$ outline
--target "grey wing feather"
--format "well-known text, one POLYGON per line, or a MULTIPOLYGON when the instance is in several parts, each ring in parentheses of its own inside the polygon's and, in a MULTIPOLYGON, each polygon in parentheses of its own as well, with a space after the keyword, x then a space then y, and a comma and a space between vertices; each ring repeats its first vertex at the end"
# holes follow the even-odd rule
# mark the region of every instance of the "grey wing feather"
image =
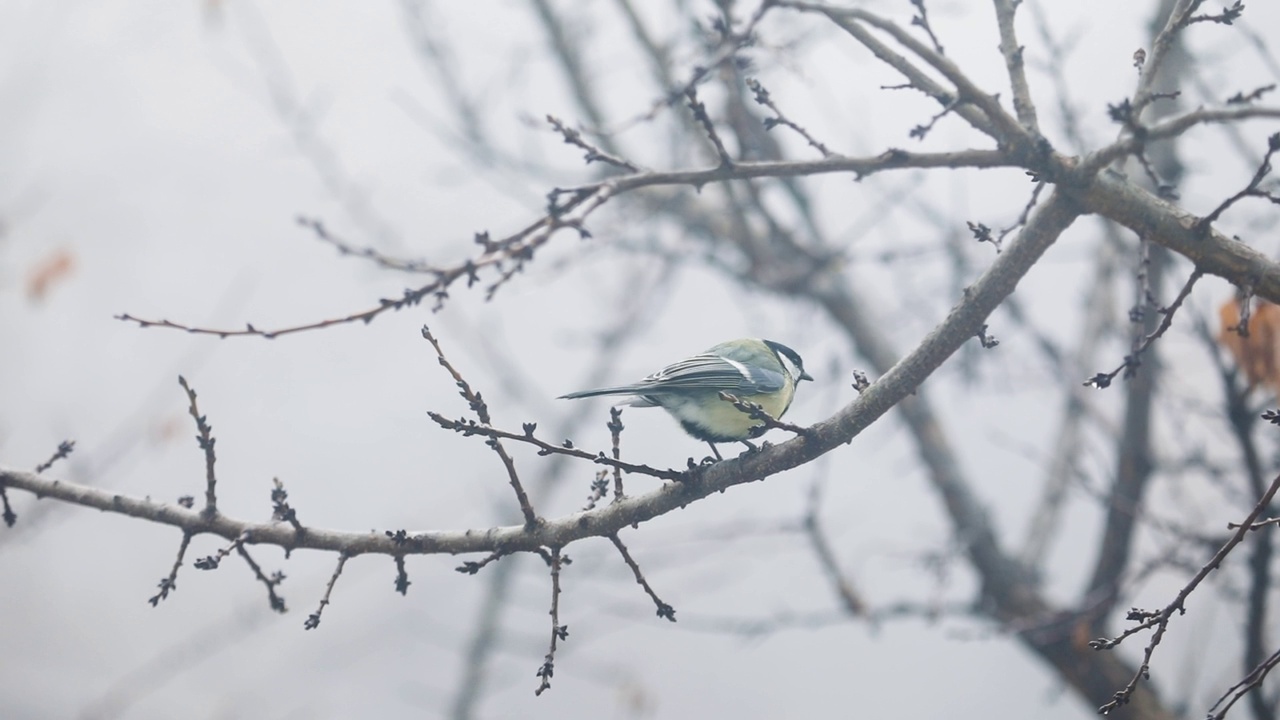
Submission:
POLYGON ((775 371, 732 361, 719 356, 705 354, 695 356, 676 363, 648 377, 638 385, 647 386, 647 392, 655 392, 705 389, 710 390, 721 390, 732 393, 751 394, 775 392, 785 385, 783 374, 775 371))
MULTIPOLYGON (((574 399, 607 395, 657 395, 695 390, 722 391, 736 394, 747 395, 775 392, 785 386, 785 378, 780 372, 735 362, 715 355, 704 354, 691 357, 671 365, 635 384, 574 392, 561 396, 562 399, 574 399)), ((656 404, 637 397, 636 405, 651 405, 656 404)))

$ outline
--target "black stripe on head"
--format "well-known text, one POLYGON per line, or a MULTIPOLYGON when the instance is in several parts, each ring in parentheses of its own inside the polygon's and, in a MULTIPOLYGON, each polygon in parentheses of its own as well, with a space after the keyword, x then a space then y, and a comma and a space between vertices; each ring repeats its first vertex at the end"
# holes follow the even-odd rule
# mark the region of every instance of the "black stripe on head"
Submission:
MULTIPOLYGON (((805 375, 803 361, 799 354, 794 350, 789 347, 777 342, 769 340, 762 340, 775 354, 782 363, 784 357, 798 371, 795 374, 795 379, 799 380, 801 376, 805 375)), ((783 362, 783 366, 787 368, 787 363, 783 362)))

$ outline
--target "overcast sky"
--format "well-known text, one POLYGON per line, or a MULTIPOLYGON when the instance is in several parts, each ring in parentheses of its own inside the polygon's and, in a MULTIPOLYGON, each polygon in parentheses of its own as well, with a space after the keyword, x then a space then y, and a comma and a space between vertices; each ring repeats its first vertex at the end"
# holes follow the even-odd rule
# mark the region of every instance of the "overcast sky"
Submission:
MULTIPOLYGON (((581 122, 526 2, 428 4, 425 25, 453 51, 454 79, 483 108, 481 129, 503 153, 492 165, 478 164, 441 82, 424 61, 411 3, 0 1, 0 465, 29 469, 69 438, 78 446, 58 477, 165 501, 203 491, 204 468, 177 375, 190 379, 217 438, 221 510, 244 519, 267 520, 272 477, 282 479, 304 524, 351 530, 482 528, 512 522, 515 509, 500 465, 480 442, 440 431, 425 411, 461 416, 467 410, 418 330, 429 322, 466 376, 496 405, 499 425, 556 428, 577 411, 593 413, 574 439, 583 447, 606 447, 605 404, 572 405, 552 399, 586 383, 599 335, 643 302, 636 333, 604 372, 606 383, 629 381, 726 338, 768 336, 801 350, 818 382, 803 387, 788 419, 815 423, 854 397, 848 373, 864 367, 813 308, 740 287, 706 264, 671 269, 633 247, 672 230, 632 213, 602 214, 594 240, 560 238, 491 302, 460 287, 439 314, 426 306, 281 340, 203 338, 115 321, 115 313, 217 327, 294 325, 368 308, 420 281, 341 256, 295 220, 317 218, 354 244, 444 263, 464 258, 476 232, 510 233, 541 215, 549 188, 588 181, 595 172, 540 121, 548 113, 581 122)), ((815 481, 825 488, 823 517, 840 558, 876 605, 914 598, 965 602, 975 591, 944 516, 918 469, 907 433, 891 415, 822 462, 711 498, 623 535, 660 595, 678 609, 678 624, 663 622, 605 541, 571 546, 560 617, 570 628, 549 693, 532 696, 546 643, 549 581, 540 561, 519 563, 481 717, 1035 717, 1066 720, 1094 715, 1018 644, 981 622, 901 620, 876 630, 855 621, 753 635, 725 630, 739 621, 836 612, 838 604, 796 527, 815 481)), ((174 561, 178 531, 13 494, 19 526, 0 530, 0 700, 6 717, 308 718, 448 716, 487 577, 456 574, 457 557, 410 557, 408 597, 393 593, 394 565, 382 556, 351 560, 317 631, 302 630, 334 567, 330 555, 256 550, 264 569, 284 571, 288 614, 272 614, 260 585, 234 557, 213 573, 183 568, 176 593, 154 610, 146 601, 174 561)), ((1031 188, 1021 173, 940 172, 859 183, 835 175, 811 183, 834 234, 850 249, 850 276, 883 305, 873 310, 902 351, 914 344, 958 298, 931 210, 960 233, 966 219, 1013 220, 1031 188), (874 258, 887 251, 922 254, 911 274, 882 270, 874 258)), ((868 156, 892 147, 947 149, 977 142, 953 117, 919 144, 906 133, 936 111, 923 99, 880 89, 901 79, 817 19, 784 16, 761 27, 760 75, 784 107, 842 153, 868 156)), ((1056 401, 1030 340, 1005 324, 1000 351, 956 360, 927 384, 961 455, 1010 543, 1023 536, 1054 422, 1042 419, 1056 401)), ((1047 3, 1052 31, 1076 44, 1063 68, 1088 141, 1114 137, 1105 108, 1133 91, 1132 51, 1143 44, 1151 3, 1047 3)), ((617 124, 647 112, 657 98, 612 4, 559 3, 589 47, 588 65, 617 124)), ((1032 273, 1018 294, 1034 321, 1065 343, 1079 334, 1078 296, 1093 251, 1086 219, 1032 273)), ((1251 3, 1239 28, 1197 27, 1203 86, 1223 95, 1277 81, 1249 33, 1280 26, 1275 5, 1251 3)), ((947 53, 993 91, 1008 95, 989 5, 942 1, 928 6, 947 53)), ((1157 684, 1168 698, 1212 698, 1240 675, 1235 664, 1204 668, 1190 652, 1225 624, 1206 606, 1164 642, 1157 684)), ((1197 130, 1183 204, 1203 212, 1255 169, 1225 134, 1197 130)), ((628 456, 675 468, 706 451, 660 412, 626 411, 628 456)), ((1081 508, 1054 554, 1050 595, 1071 599, 1085 580, 1098 516, 1081 508)), ((1021 30, 1050 139, 1068 151, 1042 62, 1047 57, 1024 7, 1021 30)), ((540 512, 561 515, 583 505, 595 468, 570 466, 540 512)), ((621 135, 650 167, 690 165, 666 151, 660 124, 642 124, 621 135)), ((688 21, 670 11, 648 18, 661 37, 675 37, 683 74, 703 59, 688 42, 688 21)), ((1208 363, 1172 338, 1168 358, 1187 388, 1208 363)), ((1230 294, 1226 283, 1206 281, 1194 301, 1209 309, 1230 294)), ((1240 141, 1260 152, 1275 124, 1244 125, 1240 141)), ((907 2, 868 4, 906 25, 907 2)), ((546 462, 520 449, 517 460, 532 479, 546 462)), ((188 561, 221 547, 207 536, 194 542, 188 561)), ((1177 583, 1156 581, 1142 593, 1164 599, 1177 583)), ((976 274, 991 257, 986 246, 970 248, 976 274)), ((1215 532, 1230 518, 1205 512, 1200 519, 1215 532)), ((709 3, 674 3, 705 20, 709 3)), ((1250 236, 1267 253, 1276 241, 1250 236)))

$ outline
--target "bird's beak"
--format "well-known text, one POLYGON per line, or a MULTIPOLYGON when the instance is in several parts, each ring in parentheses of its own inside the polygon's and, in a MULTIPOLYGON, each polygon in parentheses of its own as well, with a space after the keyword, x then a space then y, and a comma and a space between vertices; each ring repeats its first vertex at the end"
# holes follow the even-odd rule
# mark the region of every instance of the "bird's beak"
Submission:
POLYGON ((812 381, 815 379, 803 370, 798 380, 805 380, 812 381))

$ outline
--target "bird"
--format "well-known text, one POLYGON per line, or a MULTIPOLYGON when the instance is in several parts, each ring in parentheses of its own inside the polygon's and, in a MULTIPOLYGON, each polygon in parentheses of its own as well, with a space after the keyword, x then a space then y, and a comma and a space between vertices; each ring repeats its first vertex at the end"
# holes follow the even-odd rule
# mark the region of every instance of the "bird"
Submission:
POLYGON ((717 460, 723 460, 715 444, 738 441, 755 450, 749 438, 755 437, 765 425, 720 397, 722 392, 758 405, 774 419, 780 419, 790 406, 799 381, 814 380, 804 369, 800 354, 782 343, 758 338, 742 338, 718 344, 705 351, 674 363, 632 384, 579 391, 563 395, 558 399, 576 399, 603 396, 631 396, 618 404, 639 407, 661 407, 676 419, 688 434, 709 444, 717 460))

